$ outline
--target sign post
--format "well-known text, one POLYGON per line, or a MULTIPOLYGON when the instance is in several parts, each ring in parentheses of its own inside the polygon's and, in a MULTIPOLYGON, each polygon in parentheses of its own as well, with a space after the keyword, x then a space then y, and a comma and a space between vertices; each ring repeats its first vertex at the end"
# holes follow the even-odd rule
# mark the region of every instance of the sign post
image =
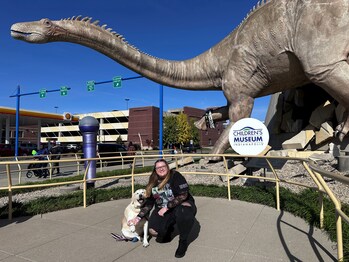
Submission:
POLYGON ((45 98, 46 96, 46 89, 41 89, 39 92, 39 97, 41 98, 45 98))
POLYGON ((93 81, 87 81, 87 90, 90 91, 94 91, 95 87, 95 81, 91 80, 93 81))
POLYGON ((113 78, 113 87, 116 88, 121 88, 122 83, 122 79, 121 76, 117 76, 113 78))
MULTIPOLYGON (((39 94, 40 99, 41 98, 45 98, 47 92, 56 92, 61 91, 62 93, 61 89, 57 89, 51 90, 41 89, 39 92, 23 93, 21 95, 20 91, 20 87, 18 84, 17 90, 17 94, 10 96, 11 97, 15 97, 17 98, 16 109, 16 125, 15 144, 15 155, 17 158, 18 154, 18 145, 19 135, 18 137, 19 131, 19 125, 20 101, 20 97, 22 96, 35 95, 39 94)), ((66 88, 66 95, 68 90, 72 89, 68 87, 64 87, 66 88)))
POLYGON ((61 96, 66 96, 68 92, 68 87, 67 86, 64 86, 60 87, 60 92, 61 96))

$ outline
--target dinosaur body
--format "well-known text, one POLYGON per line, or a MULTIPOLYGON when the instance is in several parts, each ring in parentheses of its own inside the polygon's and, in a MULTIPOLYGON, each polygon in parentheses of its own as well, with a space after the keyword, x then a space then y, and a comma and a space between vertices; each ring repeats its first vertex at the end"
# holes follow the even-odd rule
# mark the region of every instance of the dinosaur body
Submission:
MULTIPOLYGON (((312 82, 325 90, 349 111, 349 67, 348 63, 349 45, 349 0, 271 0, 258 5, 244 20, 240 25, 220 42, 205 52, 189 60, 179 61, 166 60, 147 55, 126 42, 123 38, 104 26, 98 26, 98 21, 92 22, 90 18, 76 18, 54 21, 43 19, 39 21, 14 24, 11 28, 11 34, 14 38, 33 43, 43 43, 59 41, 71 42, 92 48, 136 72, 158 83, 175 88, 194 90, 222 90, 227 100, 227 105, 216 110, 212 115, 215 120, 230 120, 229 127, 224 130, 214 147, 212 153, 223 153, 229 146, 228 138, 230 127, 239 119, 250 116, 255 98, 301 86, 312 82)), ((340 140, 349 132, 349 119, 345 119, 337 128, 340 140)), ((197 127, 205 129, 204 117, 196 123, 197 127)))

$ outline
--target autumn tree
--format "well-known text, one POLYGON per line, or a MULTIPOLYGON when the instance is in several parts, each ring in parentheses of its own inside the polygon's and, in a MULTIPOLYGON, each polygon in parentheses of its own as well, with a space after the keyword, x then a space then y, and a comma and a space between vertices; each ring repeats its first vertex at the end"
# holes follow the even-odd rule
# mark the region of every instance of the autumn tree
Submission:
POLYGON ((200 140, 199 134, 199 130, 194 124, 195 120, 194 119, 190 119, 190 123, 191 139, 193 140, 193 144, 195 145, 199 144, 200 140))
POLYGON ((165 117, 164 118, 163 137, 163 141, 165 145, 170 146, 168 145, 176 144, 177 142, 178 131, 177 130, 177 117, 173 115, 170 115, 165 117))
POLYGON ((121 136, 120 134, 116 140, 116 144, 118 144, 123 145, 124 143, 121 137, 121 136))
POLYGON ((193 119, 188 119, 186 114, 181 113, 177 116, 171 115, 164 117, 163 139, 164 145, 168 145, 167 146, 179 144, 181 145, 188 144, 192 139, 194 144, 199 144, 200 139, 199 138, 199 130, 195 127, 193 119))
POLYGON ((177 117, 177 127, 178 133, 177 142, 182 145, 183 145, 189 142, 191 138, 191 130, 190 126, 188 122, 188 118, 186 114, 180 113, 177 117))

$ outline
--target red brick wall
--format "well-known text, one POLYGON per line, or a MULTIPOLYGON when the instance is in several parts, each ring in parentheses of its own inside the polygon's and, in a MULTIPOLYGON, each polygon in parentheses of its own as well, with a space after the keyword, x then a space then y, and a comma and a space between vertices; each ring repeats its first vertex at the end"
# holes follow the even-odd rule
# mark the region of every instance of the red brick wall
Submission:
MULTIPOLYGON (((146 140, 153 141, 153 146, 158 148, 159 144, 159 108, 150 106, 148 107, 131 108, 129 112, 128 142, 133 141, 131 142, 140 145, 140 140, 138 134, 139 132, 141 135, 143 146, 147 146, 146 140)), ((202 147, 213 146, 219 137, 223 129, 223 122, 216 122, 216 129, 208 129, 207 131, 203 131, 199 130, 200 144, 202 147)), ((187 115, 190 119, 198 120, 205 114, 205 110, 189 107, 183 107, 183 113, 187 115)))
POLYGON ((159 108, 150 106, 150 107, 131 108, 129 112, 129 117, 128 138, 128 142, 133 141, 131 142, 140 145, 139 132, 141 135, 143 146, 147 146, 146 140, 153 141, 153 146, 158 147, 159 141, 158 143, 159 135, 159 108))

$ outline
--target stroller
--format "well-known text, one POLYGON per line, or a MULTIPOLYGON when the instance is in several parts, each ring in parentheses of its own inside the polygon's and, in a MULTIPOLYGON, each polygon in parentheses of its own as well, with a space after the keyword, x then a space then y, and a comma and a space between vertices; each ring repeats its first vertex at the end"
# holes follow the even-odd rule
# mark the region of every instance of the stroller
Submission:
POLYGON ((45 160, 46 157, 44 156, 40 156, 42 157, 35 157, 34 162, 35 163, 30 163, 27 168, 28 170, 25 177, 30 178, 34 175, 39 178, 44 177, 42 178, 46 178, 49 174, 49 170, 45 167, 47 167, 47 163, 40 163, 40 160, 45 160))

